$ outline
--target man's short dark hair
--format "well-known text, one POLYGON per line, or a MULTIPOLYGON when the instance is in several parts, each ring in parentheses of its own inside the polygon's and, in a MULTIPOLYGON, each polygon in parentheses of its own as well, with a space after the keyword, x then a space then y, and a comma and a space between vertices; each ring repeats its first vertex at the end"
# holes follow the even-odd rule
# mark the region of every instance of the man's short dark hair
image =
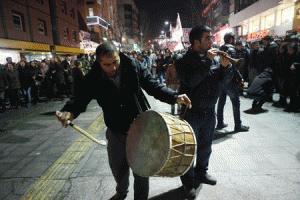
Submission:
POLYGON ((97 59, 100 58, 105 55, 112 54, 119 51, 117 49, 113 42, 105 42, 101 44, 96 48, 96 57, 97 59))
POLYGON ((201 41, 201 39, 203 35, 203 33, 208 32, 212 32, 212 29, 209 27, 205 25, 201 26, 197 26, 191 29, 193 30, 190 31, 189 40, 191 44, 191 46, 195 46, 194 45, 195 40, 197 40, 201 41))
POLYGON ((228 44, 229 43, 231 38, 235 39, 235 34, 231 32, 229 32, 225 34, 223 39, 224 39, 225 44, 228 44))
POLYGON ((10 58, 11 61, 13 59, 11 57, 7 57, 6 60, 7 62, 10 58))
POLYGON ((264 39, 261 40, 272 41, 272 37, 268 35, 262 38, 264 39))

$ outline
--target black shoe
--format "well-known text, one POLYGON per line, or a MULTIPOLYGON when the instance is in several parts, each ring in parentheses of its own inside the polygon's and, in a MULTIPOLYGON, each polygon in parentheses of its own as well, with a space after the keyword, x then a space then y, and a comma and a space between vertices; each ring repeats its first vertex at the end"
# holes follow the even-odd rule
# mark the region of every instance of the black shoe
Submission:
POLYGON ((213 177, 207 173, 205 175, 197 176, 196 175, 196 179, 202 183, 211 185, 215 185, 217 184, 217 180, 213 177))
POLYGON ((188 187, 183 186, 184 193, 185 197, 191 199, 195 199, 196 197, 196 189, 193 187, 194 188, 188 187))
POLYGON ((286 107, 288 105, 285 103, 283 103, 279 101, 272 104, 273 107, 282 108, 286 107))
POLYGON ((240 127, 235 127, 234 131, 237 132, 245 132, 249 131, 250 127, 249 126, 245 126, 241 125, 240 127))
POLYGON ((225 123, 221 124, 217 124, 216 129, 222 129, 229 126, 227 125, 229 124, 223 124, 225 123))
POLYGON ((285 112, 297 112, 298 110, 298 109, 290 107, 286 107, 288 108, 284 109, 285 112))
POLYGON ((110 200, 123 200, 127 197, 127 193, 123 194, 122 194, 118 192, 114 195, 114 196, 109 199, 110 200))

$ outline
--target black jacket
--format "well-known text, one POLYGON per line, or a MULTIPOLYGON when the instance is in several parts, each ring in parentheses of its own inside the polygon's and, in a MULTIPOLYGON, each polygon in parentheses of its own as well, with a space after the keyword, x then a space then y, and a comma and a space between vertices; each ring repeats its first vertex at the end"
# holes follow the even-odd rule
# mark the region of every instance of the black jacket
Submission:
POLYGON ((130 125, 140 112, 147 110, 150 106, 142 90, 143 88, 148 94, 153 96, 161 101, 173 104, 177 102, 177 93, 167 88, 163 85, 154 80, 152 76, 145 67, 142 67, 139 61, 130 58, 121 53, 120 54, 121 85, 120 91, 113 83, 113 82, 106 78, 98 61, 93 64, 91 71, 84 77, 82 90, 80 90, 78 94, 70 99, 63 108, 62 111, 69 111, 73 113, 76 118, 80 113, 85 111, 87 106, 92 99, 96 99, 100 107, 102 107, 104 114, 104 119, 107 127, 113 131, 124 135, 129 129, 130 125))
POLYGON ((190 48, 184 56, 175 62, 175 65, 179 80, 180 80, 180 86, 179 93, 185 93, 190 99, 192 103, 192 110, 198 110, 196 109, 205 110, 213 109, 217 101, 219 93, 219 83, 223 80, 224 76, 225 68, 220 65, 220 63, 216 64, 210 60, 200 56, 196 51, 190 48))
POLYGON ((273 93, 274 85, 272 81, 272 75, 268 72, 264 71, 255 78, 251 85, 248 89, 247 93, 251 95, 258 96, 264 94, 271 94, 273 93))
POLYGON ((278 45, 276 43, 272 42, 270 44, 265 47, 263 52, 262 53, 261 57, 262 65, 262 70, 269 68, 274 69, 279 51, 278 45))

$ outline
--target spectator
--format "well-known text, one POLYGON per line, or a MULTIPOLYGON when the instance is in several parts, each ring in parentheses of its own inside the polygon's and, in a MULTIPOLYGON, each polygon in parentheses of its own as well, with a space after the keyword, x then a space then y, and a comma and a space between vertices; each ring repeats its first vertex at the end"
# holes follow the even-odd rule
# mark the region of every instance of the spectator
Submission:
MULTIPOLYGON (((180 83, 177 74, 175 66, 175 61, 176 61, 178 57, 179 56, 175 54, 172 58, 172 64, 170 65, 169 66, 167 70, 165 82, 167 87, 169 87, 173 90, 177 92, 178 92, 180 85, 180 83)), ((175 113, 175 104, 172 104, 171 107, 171 114, 174 115, 175 113)), ((177 114, 180 114, 180 106, 181 105, 177 104, 177 114)))
POLYGON ((289 91, 288 84, 287 84, 289 80, 290 74, 290 68, 291 64, 288 59, 287 45, 285 44, 281 44, 279 48, 279 53, 278 55, 276 67, 274 69, 274 78, 275 88, 278 93, 279 91, 280 97, 279 101, 274 103, 273 106, 276 107, 281 107, 283 108, 287 106, 287 91, 289 91))
POLYGON ((259 42, 255 41, 257 42, 253 42, 252 48, 250 56, 250 61, 249 78, 249 88, 254 78, 259 74, 258 72, 260 68, 261 63, 260 56, 259 46, 259 42))
POLYGON ((22 59, 19 63, 19 74, 21 86, 21 91, 24 96, 25 100, 25 102, 29 108, 31 105, 31 87, 34 83, 34 81, 31 77, 30 72, 30 66, 23 60, 22 59))
POLYGON ((75 61, 75 66, 72 70, 73 75, 74 79, 74 95, 76 96, 80 90, 81 84, 83 80, 84 74, 83 76, 83 71, 82 66, 80 61, 75 61))
POLYGON ((262 40, 264 46, 264 50, 262 53, 262 60, 261 58, 262 64, 262 71, 259 71, 259 74, 267 68, 271 68, 273 70, 276 64, 276 60, 278 55, 278 49, 279 49, 276 43, 272 41, 272 40, 271 36, 265 36, 262 40))
POLYGON ((240 72, 243 78, 246 82, 249 82, 249 68, 248 70, 250 63, 250 54, 247 48, 243 46, 241 41, 236 41, 235 45, 236 51, 236 53, 235 58, 238 59, 242 58, 244 59, 244 63, 240 70, 240 72))
POLYGON ((13 108, 19 109, 20 101, 20 91, 21 85, 19 77, 19 73, 17 69, 15 69, 14 65, 9 63, 7 65, 8 69, 6 73, 7 73, 8 89, 8 95, 11 106, 13 108))
POLYGON ((6 110, 5 101, 5 90, 8 89, 8 82, 7 78, 6 69, 5 71, 2 65, 0 65, 0 112, 4 112, 6 110))
POLYGON ((251 86, 249 87, 248 92, 252 97, 254 99, 252 105, 252 109, 256 112, 260 112, 265 111, 262 109, 262 105, 266 102, 268 101, 269 96, 273 93, 274 85, 272 79, 272 69, 268 68, 267 67, 264 71, 255 78, 251 86))

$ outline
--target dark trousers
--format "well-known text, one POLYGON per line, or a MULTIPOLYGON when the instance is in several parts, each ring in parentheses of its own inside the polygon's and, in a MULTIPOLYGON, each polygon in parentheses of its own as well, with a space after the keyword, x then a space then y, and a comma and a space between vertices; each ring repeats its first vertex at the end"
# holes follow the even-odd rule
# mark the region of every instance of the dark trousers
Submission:
POLYGON ((233 86, 225 88, 221 87, 220 89, 219 98, 217 109, 217 118, 218 124, 223 124, 224 122, 224 108, 226 101, 227 94, 229 96, 232 103, 234 120, 235 124, 235 127, 240 127, 242 122, 241 123, 240 112, 240 102, 239 91, 237 86, 233 86))
POLYGON ((20 89, 9 89, 11 90, 6 90, 8 91, 8 95, 11 106, 16 106, 20 105, 20 89))
MULTIPOLYGON (((117 192, 124 194, 128 192, 129 182, 129 177, 130 173, 129 168, 126 157, 126 135, 122 135, 117 133, 112 132, 109 128, 108 130, 107 128, 106 135, 108 142, 107 151, 108 149, 109 164, 113 174, 115 180, 117 184, 116 189, 117 192)), ((149 192, 149 177, 142 177, 133 173, 134 177, 134 200, 147 200, 149 192)))
POLYGON ((270 94, 261 94, 263 95, 253 97, 254 101, 253 99, 252 107, 253 109, 260 108, 261 108, 263 104, 269 100, 270 94))
POLYGON ((215 122, 216 124, 215 112, 214 108, 207 111, 199 110, 193 108, 187 111, 184 118, 191 126, 193 128, 196 138, 197 142, 197 146, 196 165, 191 167, 187 173, 180 177, 183 185, 189 188, 194 187, 194 182, 196 178, 206 174, 207 170, 208 170, 209 160, 212 150, 212 143, 214 138, 215 122))

